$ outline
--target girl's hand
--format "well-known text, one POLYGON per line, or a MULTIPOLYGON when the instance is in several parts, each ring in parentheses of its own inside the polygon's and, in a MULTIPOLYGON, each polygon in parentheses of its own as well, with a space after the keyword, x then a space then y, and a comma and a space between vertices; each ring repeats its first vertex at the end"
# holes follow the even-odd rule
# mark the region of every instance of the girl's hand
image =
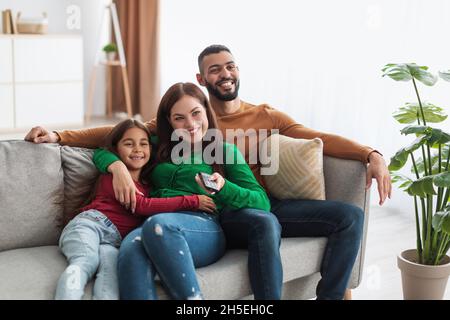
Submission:
POLYGON ((198 209, 199 211, 203 211, 208 213, 212 213, 216 212, 217 209, 215 204, 213 200, 208 196, 204 195, 198 195, 199 201, 199 205, 198 209))
POLYGON ((212 191, 207 189, 203 183, 198 173, 195 177, 196 182, 209 194, 214 194, 219 191, 221 190, 225 183, 225 180, 219 173, 215 172, 211 175, 210 180, 216 182, 218 191, 212 191))
POLYGON ((143 196, 145 195, 137 189, 129 172, 125 165, 121 161, 117 161, 108 166, 108 171, 113 174, 113 187, 116 200, 120 202, 127 210, 131 209, 131 212, 134 213, 136 206, 136 193, 140 194, 143 196))

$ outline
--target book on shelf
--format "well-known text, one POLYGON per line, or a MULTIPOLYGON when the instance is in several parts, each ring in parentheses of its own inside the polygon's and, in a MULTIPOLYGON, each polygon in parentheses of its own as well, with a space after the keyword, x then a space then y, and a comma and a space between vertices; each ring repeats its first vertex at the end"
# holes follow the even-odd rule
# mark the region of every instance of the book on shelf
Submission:
POLYGON ((4 34, 11 34, 12 32, 11 25, 12 27, 11 18, 12 18, 11 15, 10 10, 3 10, 2 13, 2 29, 4 34))
POLYGON ((17 28, 16 21, 14 18, 10 9, 7 9, 2 11, 2 29, 4 34, 18 34, 17 28))
POLYGON ((18 34, 17 25, 17 21, 16 17, 13 16, 15 15, 13 15, 11 10, 8 11, 10 11, 11 23, 12 33, 14 34, 18 34))

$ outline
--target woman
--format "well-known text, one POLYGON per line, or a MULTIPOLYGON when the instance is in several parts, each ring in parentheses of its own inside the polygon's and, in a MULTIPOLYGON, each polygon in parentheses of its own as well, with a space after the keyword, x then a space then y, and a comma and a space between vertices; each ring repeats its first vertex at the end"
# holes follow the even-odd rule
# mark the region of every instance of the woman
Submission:
MULTIPOLYGON (((255 297, 274 297, 279 295, 281 279, 281 261, 279 253, 280 227, 275 216, 269 212, 270 203, 264 189, 259 185, 239 151, 234 145, 225 143, 218 139, 208 142, 207 134, 209 130, 217 129, 215 117, 207 99, 203 92, 193 83, 177 83, 167 90, 161 101, 157 116, 157 125, 158 147, 155 165, 150 177, 152 188, 151 197, 168 197, 197 194, 208 195, 214 200, 218 214, 184 211, 156 215, 147 220, 142 227, 133 231, 123 240, 119 255, 118 270, 120 294, 122 299, 157 299, 154 279, 156 271, 173 299, 203 299, 196 277, 195 268, 211 264, 218 260, 225 252, 225 239, 220 225, 219 216, 224 213, 237 215, 244 210, 256 210, 261 216, 261 223, 257 228, 265 228, 266 233, 272 234, 271 243, 261 243, 264 258, 270 258, 270 263, 261 263, 261 269, 276 285, 261 285, 261 292, 255 293, 255 297), (211 174, 211 180, 216 184, 216 192, 205 189, 198 175, 199 172, 211 174)), ((117 158, 105 151, 97 151, 94 159, 99 169, 105 171, 117 158)), ((255 256, 248 259, 260 259, 255 256)))

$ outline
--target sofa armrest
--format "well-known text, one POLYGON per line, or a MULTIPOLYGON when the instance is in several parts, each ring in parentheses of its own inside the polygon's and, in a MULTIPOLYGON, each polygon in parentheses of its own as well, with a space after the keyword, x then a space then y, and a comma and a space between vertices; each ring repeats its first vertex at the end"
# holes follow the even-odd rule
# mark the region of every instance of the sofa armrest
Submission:
POLYGON ((324 169, 326 196, 326 200, 336 200, 352 204, 361 208, 365 214, 363 233, 360 250, 353 269, 351 278, 348 287, 353 288, 357 287, 361 281, 363 266, 365 251, 369 214, 369 202, 370 190, 365 190, 366 178, 366 165, 359 161, 334 158, 335 157, 324 156, 324 169))

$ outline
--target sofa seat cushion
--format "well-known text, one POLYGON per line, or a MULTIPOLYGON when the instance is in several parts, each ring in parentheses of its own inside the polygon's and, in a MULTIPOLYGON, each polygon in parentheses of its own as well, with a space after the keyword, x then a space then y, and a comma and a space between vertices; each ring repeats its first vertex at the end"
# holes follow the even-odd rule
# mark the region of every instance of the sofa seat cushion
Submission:
MULTIPOLYGON (((206 299, 240 299, 252 293, 248 277, 247 258, 248 255, 246 250, 228 250, 223 258, 213 264, 197 270, 198 277, 200 286, 206 299)), ((326 238, 283 238, 280 247, 283 269, 283 282, 287 282, 294 279, 314 274, 320 270, 321 260, 327 241, 326 238)))
MULTIPOLYGON (((35 299, 50 300, 54 298, 57 281, 66 266, 66 260, 57 246, 43 246, 39 247, 10 250, 0 252, 0 300, 5 299, 35 299)), ((251 290, 247 273, 247 250, 230 250, 217 263, 197 270, 198 279, 201 288, 206 299, 238 299, 251 294, 251 290)), ((284 282, 315 273, 319 271, 321 258, 326 242, 326 238, 289 238, 282 240, 281 251, 284 273, 284 282)), ((92 295, 92 280, 87 287, 84 299, 90 299, 92 295)), ((160 299, 168 299, 167 295, 159 285, 158 294, 160 299)))
MULTIPOLYGON (((13 300, 19 299, 30 300, 50 300, 54 299, 57 282, 60 275, 64 270, 66 266, 66 260, 59 250, 58 246, 40 246, 42 247, 27 248, 11 250, 0 252, 0 299, 13 300)), ((91 291, 91 286, 87 286, 87 292, 91 291)), ((90 299, 90 294, 86 297, 90 299)))

